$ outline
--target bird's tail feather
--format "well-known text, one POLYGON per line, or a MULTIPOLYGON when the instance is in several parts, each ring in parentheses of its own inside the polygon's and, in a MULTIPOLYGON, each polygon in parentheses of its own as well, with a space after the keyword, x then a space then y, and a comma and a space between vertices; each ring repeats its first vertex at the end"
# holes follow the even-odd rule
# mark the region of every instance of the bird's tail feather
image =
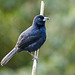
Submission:
POLYGON ((13 49, 2 59, 0 63, 1 65, 2 66, 6 64, 13 56, 17 51, 16 52, 16 48, 13 49))

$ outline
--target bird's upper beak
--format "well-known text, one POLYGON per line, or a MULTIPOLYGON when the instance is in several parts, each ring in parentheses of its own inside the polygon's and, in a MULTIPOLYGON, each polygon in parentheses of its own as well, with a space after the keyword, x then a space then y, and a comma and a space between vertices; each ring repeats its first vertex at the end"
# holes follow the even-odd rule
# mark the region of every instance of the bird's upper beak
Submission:
POLYGON ((49 20, 51 18, 47 17, 44 17, 43 21, 49 20))

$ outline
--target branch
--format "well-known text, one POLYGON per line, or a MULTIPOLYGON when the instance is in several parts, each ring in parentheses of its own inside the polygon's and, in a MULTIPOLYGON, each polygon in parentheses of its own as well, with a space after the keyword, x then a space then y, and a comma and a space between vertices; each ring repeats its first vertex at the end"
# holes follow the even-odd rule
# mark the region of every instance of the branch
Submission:
MULTIPOLYGON (((37 61, 38 60, 34 59, 33 64, 32 70, 32 74, 30 75, 35 75, 36 73, 37 61)), ((41 1, 41 6, 40 11, 40 15, 43 15, 44 13, 44 1, 41 1)), ((35 57, 39 58, 38 57, 39 51, 39 48, 36 52, 35 50, 35 57)))
POLYGON ((44 1, 41 1, 41 6, 40 11, 40 15, 44 15, 44 4, 45 6, 44 1))

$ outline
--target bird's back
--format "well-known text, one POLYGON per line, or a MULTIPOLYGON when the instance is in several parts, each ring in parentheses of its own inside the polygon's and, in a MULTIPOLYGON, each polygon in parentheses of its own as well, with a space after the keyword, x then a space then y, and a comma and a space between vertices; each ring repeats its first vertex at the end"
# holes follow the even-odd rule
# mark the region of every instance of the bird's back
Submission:
POLYGON ((45 42, 46 38, 46 31, 45 27, 43 27, 39 29, 36 27, 32 26, 30 27, 22 33, 21 34, 19 37, 17 44, 19 48, 23 49, 21 50, 26 50, 32 52, 30 51, 34 51, 41 47, 41 45, 45 42))

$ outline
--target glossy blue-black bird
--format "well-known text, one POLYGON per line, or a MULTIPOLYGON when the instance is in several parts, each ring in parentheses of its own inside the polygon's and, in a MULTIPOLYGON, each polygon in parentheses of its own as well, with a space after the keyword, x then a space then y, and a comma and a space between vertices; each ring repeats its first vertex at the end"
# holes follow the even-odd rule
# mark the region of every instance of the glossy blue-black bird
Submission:
POLYGON ((1 64, 2 66, 6 64, 13 56, 15 54, 22 51, 28 51, 30 53, 37 50, 42 46, 46 39, 46 31, 45 24, 46 20, 50 19, 47 17, 45 17, 41 15, 37 15, 34 19, 32 24, 33 25, 28 28, 28 29, 21 33, 19 37, 15 47, 2 59, 1 64))

